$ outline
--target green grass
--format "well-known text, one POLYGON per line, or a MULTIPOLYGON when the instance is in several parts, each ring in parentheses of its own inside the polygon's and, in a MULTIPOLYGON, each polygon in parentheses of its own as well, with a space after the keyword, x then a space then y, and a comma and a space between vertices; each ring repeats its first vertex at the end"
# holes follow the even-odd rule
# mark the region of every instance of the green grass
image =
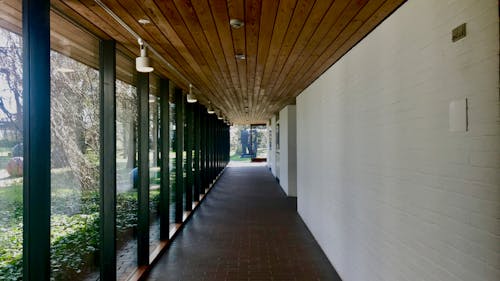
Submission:
POLYGON ((0 206, 4 205, 1 203, 7 203, 18 202, 22 203, 22 183, 14 183, 13 185, 6 187, 0 187, 0 206))
POLYGON ((246 162, 250 162, 251 160, 251 158, 241 158, 240 155, 236 154, 230 156, 230 161, 246 162))

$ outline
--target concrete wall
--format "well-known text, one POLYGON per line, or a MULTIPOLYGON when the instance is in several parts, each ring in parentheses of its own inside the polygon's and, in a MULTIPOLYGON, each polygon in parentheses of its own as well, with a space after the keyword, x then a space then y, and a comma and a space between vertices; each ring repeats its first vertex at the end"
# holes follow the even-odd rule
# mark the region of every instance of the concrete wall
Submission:
POLYGON ((298 211, 344 281, 407 280, 500 280, 500 168, 499 31, 498 0, 456 0, 452 1, 430 0, 409 0, 300 95, 297 100, 298 160, 298 211), (449 132, 449 102, 466 98, 469 104, 468 131, 449 132), (467 22, 467 36, 454 43, 450 40, 452 28, 467 22))
POLYGON ((296 105, 290 105, 282 109, 279 114, 280 126, 280 184, 284 191, 289 196, 297 196, 297 185, 296 181, 297 171, 296 134, 296 105))

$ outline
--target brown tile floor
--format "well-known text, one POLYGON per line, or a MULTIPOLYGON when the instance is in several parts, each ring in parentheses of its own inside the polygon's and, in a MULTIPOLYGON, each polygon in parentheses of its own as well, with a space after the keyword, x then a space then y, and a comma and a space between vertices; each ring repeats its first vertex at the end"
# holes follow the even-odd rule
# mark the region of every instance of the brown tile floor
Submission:
POLYGON ((206 199, 149 274, 148 280, 186 281, 261 280, 302 280, 306 281, 321 280, 341 280, 296 212, 296 200, 286 197, 266 166, 254 165, 245 167, 228 167, 206 199))

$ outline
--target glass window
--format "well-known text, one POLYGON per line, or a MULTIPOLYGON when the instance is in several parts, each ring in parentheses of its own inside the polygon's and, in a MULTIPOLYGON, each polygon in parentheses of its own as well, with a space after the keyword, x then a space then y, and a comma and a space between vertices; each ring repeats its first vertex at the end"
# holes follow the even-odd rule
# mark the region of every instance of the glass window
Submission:
POLYGON ((51 13, 52 28, 51 33, 51 91, 50 99, 51 145, 51 278, 55 280, 82 280, 99 277, 99 211, 100 111, 99 72, 95 67, 98 63, 99 41, 91 35, 68 22, 56 14, 51 13))
POLYGON ((159 138, 160 112, 158 92, 159 82, 159 78, 151 74, 150 77, 149 113, 149 155, 150 177, 149 185, 150 189, 149 193, 150 199, 149 205, 150 209, 150 253, 154 251, 159 244, 160 240, 159 202, 160 198, 160 153, 159 138))
MULTIPOLYGON (((169 220, 171 230, 175 225, 175 209, 176 173, 176 111, 176 105, 174 99, 173 90, 170 90, 169 99, 169 106, 170 110, 169 115, 169 138, 170 136, 169 145, 169 158, 170 180, 170 191, 169 189, 170 197, 170 208, 169 213, 170 217, 169 220)), ((173 87, 172 83, 170 87, 173 87)))
MULTIPOLYGON (((19 280, 22 276, 23 209, 23 121, 22 56, 22 38, 19 34, 20 30, 20 21, 11 21, 14 25, 7 25, 5 21, 0 22, 0 146, 0 280, 19 280)), ((0 2, 0 11, 4 9, 7 3, 0 2)), ((17 14, 21 14, 19 2, 17 8, 17 14)), ((3 20, 9 21, 10 19, 2 16, 3 20)))
POLYGON ((117 231, 117 276, 118 280, 126 280, 130 274, 134 272, 137 266, 137 241, 134 236, 137 228, 137 208, 138 204, 137 189, 138 181, 137 158, 137 96, 136 87, 117 79, 116 84, 116 101, 117 105, 116 116, 116 162, 117 170, 116 174, 117 188, 117 219, 116 223, 117 231))

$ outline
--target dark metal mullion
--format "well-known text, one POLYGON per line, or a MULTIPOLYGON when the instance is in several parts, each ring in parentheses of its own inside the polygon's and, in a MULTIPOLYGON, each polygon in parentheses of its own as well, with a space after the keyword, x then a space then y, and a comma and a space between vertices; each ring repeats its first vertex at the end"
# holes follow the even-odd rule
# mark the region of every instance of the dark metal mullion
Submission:
POLYGON ((194 192, 193 196, 195 202, 199 202, 201 189, 200 170, 200 145, 201 129, 200 125, 201 105, 196 105, 194 113, 194 148, 195 152, 194 157, 194 171, 195 169, 194 176, 194 192))
POLYGON ((217 150, 217 144, 218 146, 217 139, 217 125, 219 121, 216 117, 214 120, 213 134, 214 148, 213 158, 214 166, 214 173, 213 177, 215 181, 217 174, 218 169, 217 164, 217 155, 218 157, 217 150))
POLYGON ((201 156, 200 165, 200 173, 201 183, 200 194, 205 194, 207 180, 206 157, 207 153, 206 144, 206 137, 207 121, 208 115, 204 109, 205 108, 203 108, 200 114, 200 128, 201 132, 200 139, 200 158, 201 156))
POLYGON ((138 73, 137 99, 138 101, 138 137, 139 141, 138 146, 138 175, 139 179, 138 192, 138 231, 137 229, 138 265, 140 266, 149 264, 149 73, 138 73))
POLYGON ((23 280, 50 280, 50 274, 50 169, 50 73, 50 0, 23 0, 22 30, 23 34, 23 104, 24 124, 23 139, 24 145, 23 186, 23 280))
POLYGON ((186 202, 185 211, 192 211, 193 193, 193 159, 192 155, 193 151, 193 134, 194 130, 193 125, 193 104, 187 103, 185 112, 186 120, 186 132, 185 137, 186 145, 185 149, 186 153, 186 181, 185 185, 186 189, 186 202))
POLYGON ((226 160, 225 165, 227 166, 229 164, 230 158, 230 128, 229 124, 226 128, 226 160))
POLYGON ((218 173, 220 173, 222 166, 222 160, 221 162, 222 154, 222 138, 221 134, 222 132, 222 121, 220 121, 218 122, 217 131, 217 161, 218 173))
POLYGON ((221 143, 220 130, 222 121, 218 120, 217 123, 217 128, 216 132, 217 136, 216 138, 217 144, 217 173, 218 175, 221 169, 220 159, 221 155, 221 143))
POLYGON ((182 90, 178 88, 175 88, 176 120, 176 141, 175 139, 176 146, 176 175, 175 198, 175 223, 182 223, 183 215, 183 189, 184 185, 183 170, 184 130, 184 122, 183 118, 184 112, 184 101, 183 97, 182 90))
POLYGON ((170 185, 169 146, 170 142, 169 129, 169 81, 165 79, 161 79, 159 88, 160 104, 160 131, 161 155, 160 172, 161 170, 160 179, 160 200, 159 204, 160 212, 160 240, 165 240, 169 239, 169 233, 170 201, 170 185))
POLYGON ((214 158, 215 166, 214 164, 215 170, 215 177, 217 177, 219 170, 219 165, 218 161, 219 155, 219 136, 218 138, 219 130, 219 124, 220 120, 216 119, 218 120, 215 120, 214 134, 216 135, 214 136, 215 148, 214 158))
POLYGON ((115 89, 116 73, 115 68, 116 64, 115 47, 115 40, 106 40, 100 42, 100 52, 99 56, 100 60, 100 131, 100 254, 100 280, 116 280, 116 207, 116 100, 115 89))
POLYGON ((213 144, 213 127, 214 115, 211 115, 209 119, 208 134, 208 164, 209 178, 208 176, 210 186, 213 182, 214 177, 213 176, 214 173, 213 168, 213 151, 214 153, 213 144))
POLYGON ((213 120, 212 135, 213 155, 212 153, 213 171, 213 176, 212 174, 213 182, 216 178, 217 174, 217 124, 218 120, 216 116, 213 120))

